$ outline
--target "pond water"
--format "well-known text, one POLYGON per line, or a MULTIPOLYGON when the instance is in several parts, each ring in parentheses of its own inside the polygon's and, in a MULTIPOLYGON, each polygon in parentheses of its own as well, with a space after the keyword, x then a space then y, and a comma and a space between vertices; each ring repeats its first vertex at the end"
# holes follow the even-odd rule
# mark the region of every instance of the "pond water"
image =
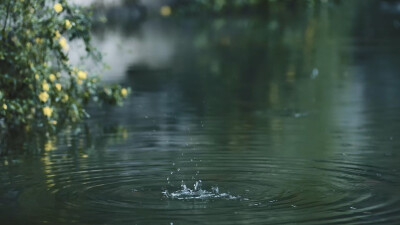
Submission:
POLYGON ((317 9, 302 12, 272 13, 268 17, 157 19, 149 20, 137 25, 124 23, 94 28, 94 41, 101 50, 108 53, 105 58, 112 68, 106 74, 105 81, 116 81, 133 88, 133 93, 122 108, 89 106, 91 118, 79 125, 67 127, 55 136, 11 134, 2 141, 0 166, 0 224, 371 224, 398 224, 400 217, 400 70, 399 13, 382 1, 330 1, 317 9))

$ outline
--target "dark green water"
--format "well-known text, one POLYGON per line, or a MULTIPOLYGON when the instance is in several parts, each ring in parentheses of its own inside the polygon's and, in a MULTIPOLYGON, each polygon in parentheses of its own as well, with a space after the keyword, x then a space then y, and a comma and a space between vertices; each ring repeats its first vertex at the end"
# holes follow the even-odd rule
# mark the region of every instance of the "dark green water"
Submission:
POLYGON ((400 214, 400 53, 400 15, 382 3, 369 5, 364 1, 343 1, 339 5, 326 4, 316 11, 279 13, 263 18, 219 18, 150 20, 139 26, 109 26, 94 30, 95 41, 101 50, 109 52, 105 57, 112 68, 104 78, 131 86, 134 92, 122 108, 89 108, 92 117, 83 124, 67 128, 59 134, 46 138, 40 134, 27 138, 20 134, 8 136, 2 143, 0 163, 0 224, 373 224, 399 224, 400 214))

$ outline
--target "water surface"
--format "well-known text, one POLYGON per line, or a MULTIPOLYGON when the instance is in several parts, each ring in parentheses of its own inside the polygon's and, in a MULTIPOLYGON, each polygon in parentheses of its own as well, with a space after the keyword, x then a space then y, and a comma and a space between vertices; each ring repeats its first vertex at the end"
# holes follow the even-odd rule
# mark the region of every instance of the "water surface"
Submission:
POLYGON ((386 3, 359 1, 342 1, 335 5, 330 1, 319 9, 302 12, 272 13, 265 17, 158 19, 149 20, 138 26, 116 25, 95 28, 94 39, 100 49, 107 52, 105 59, 113 68, 106 73, 105 81, 112 80, 132 87, 133 93, 122 108, 88 107, 92 117, 83 124, 67 127, 57 135, 46 137, 38 134, 28 138, 13 134, 2 141, 0 164, 0 218, 3 224, 66 224, 398 224, 400 217, 400 156, 398 152, 400 145, 400 81, 398 12, 388 9, 386 3))

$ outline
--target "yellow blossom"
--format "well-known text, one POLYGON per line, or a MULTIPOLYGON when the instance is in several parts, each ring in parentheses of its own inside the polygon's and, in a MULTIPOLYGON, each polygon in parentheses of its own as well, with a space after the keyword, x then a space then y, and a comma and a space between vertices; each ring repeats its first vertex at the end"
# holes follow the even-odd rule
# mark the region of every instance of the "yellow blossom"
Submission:
POLYGON ((84 82, 82 80, 78 79, 77 79, 76 83, 79 85, 80 85, 84 82))
POLYGON ((57 123, 57 121, 55 120, 53 120, 52 119, 51 124, 56 125, 57 123))
POLYGON ((53 113, 53 109, 47 106, 43 108, 43 114, 48 117, 51 117, 52 113, 53 113))
POLYGON ((39 95, 39 97, 40 101, 44 102, 48 102, 47 101, 49 98, 49 96, 47 92, 41 92, 39 95))
POLYGON ((86 79, 87 77, 87 73, 83 71, 79 71, 77 74, 78 78, 82 80, 86 79))
POLYGON ((42 83, 42 87, 43 91, 49 91, 49 84, 45 81, 42 83))
POLYGON ((63 37, 61 37, 59 41, 60 46, 61 46, 64 51, 68 51, 69 49, 69 45, 68 47, 67 40, 63 37))
POLYGON ((126 88, 122 88, 121 91, 121 93, 122 97, 126 97, 128 93, 127 89, 126 88))
POLYGON ((67 94, 65 94, 62 99, 63 104, 64 103, 68 101, 69 97, 67 94))
POLYGON ((55 33, 54 38, 57 39, 61 37, 61 35, 59 31, 57 30, 55 33))
POLYGON ((55 79, 56 81, 56 76, 54 74, 50 74, 49 77, 50 81, 53 82, 54 82, 55 79))
POLYGON ((55 86, 58 91, 61 91, 62 87, 60 83, 56 83, 55 86))
POLYGON ((39 44, 43 43, 43 39, 38 37, 36 39, 35 37, 35 41, 38 45, 39 44))
POLYGON ((67 19, 65 21, 65 27, 66 29, 70 29, 72 26, 71 22, 67 19))
POLYGON ((172 12, 171 7, 169 6, 162 6, 160 9, 160 14, 165 17, 170 16, 172 12))
POLYGON ((63 10, 63 8, 61 4, 60 3, 56 3, 53 7, 54 10, 58 13, 62 12, 63 10))
POLYGON ((4 110, 7 110, 7 105, 6 104, 2 104, 4 105, 2 106, 4 110))
POLYGON ((35 74, 35 79, 38 80, 39 80, 39 75, 37 74, 35 74))

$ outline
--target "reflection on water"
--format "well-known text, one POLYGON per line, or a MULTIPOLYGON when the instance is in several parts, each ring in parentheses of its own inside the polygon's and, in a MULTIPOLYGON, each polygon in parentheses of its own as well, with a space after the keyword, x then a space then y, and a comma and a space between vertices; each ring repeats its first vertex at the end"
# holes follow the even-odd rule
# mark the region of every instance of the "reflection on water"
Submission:
POLYGON ((85 124, 68 127, 57 135, 24 137, 20 134, 10 134, 2 143, 0 162, 0 218, 8 224, 74 224, 204 224, 397 224, 400 216, 399 137, 400 90, 398 42, 400 31, 393 23, 397 15, 384 11, 371 11, 369 7, 379 9, 378 1, 369 6, 368 1, 343 1, 338 5, 325 4, 318 11, 293 14, 271 14, 268 18, 192 19, 174 19, 163 21, 148 21, 138 27, 108 27, 94 29, 95 39, 101 50, 109 52, 106 59, 113 68, 106 76, 119 75, 111 78, 133 87, 134 92, 123 108, 88 108, 92 116, 85 124), (364 12, 375 12, 374 17, 364 12))

